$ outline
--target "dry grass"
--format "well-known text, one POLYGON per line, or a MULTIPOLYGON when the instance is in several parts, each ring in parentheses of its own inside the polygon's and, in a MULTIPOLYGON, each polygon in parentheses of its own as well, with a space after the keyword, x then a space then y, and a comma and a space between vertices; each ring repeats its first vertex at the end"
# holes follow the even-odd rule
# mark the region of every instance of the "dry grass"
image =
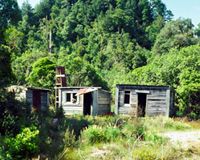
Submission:
POLYGON ((182 118, 173 118, 174 121, 177 121, 188 124, 189 125, 194 129, 200 129, 200 120, 190 120, 186 117, 182 118))
MULTIPOLYGON (((72 149, 68 149, 62 160, 111 160, 109 159, 116 160, 154 160, 177 160, 188 159, 195 160, 200 159, 200 144, 192 143, 186 148, 184 148, 178 144, 171 143, 171 141, 163 141, 162 137, 158 137, 157 133, 168 131, 181 131, 183 132, 193 130, 193 128, 200 129, 200 121, 190 121, 186 119, 168 119, 165 117, 157 117, 136 119, 132 118, 116 117, 98 117, 91 120, 87 116, 87 120, 90 122, 90 126, 96 125, 103 128, 110 127, 119 127, 121 136, 117 136, 115 140, 110 141, 106 142, 103 141, 96 144, 96 143, 93 144, 85 143, 79 139, 79 145, 72 149), (140 134, 139 139, 137 139, 137 134, 140 134), (119 122, 120 121, 119 125, 116 121, 119 122), (141 136, 145 136, 142 139, 141 136)), ((87 137, 82 137, 87 139, 87 137)))

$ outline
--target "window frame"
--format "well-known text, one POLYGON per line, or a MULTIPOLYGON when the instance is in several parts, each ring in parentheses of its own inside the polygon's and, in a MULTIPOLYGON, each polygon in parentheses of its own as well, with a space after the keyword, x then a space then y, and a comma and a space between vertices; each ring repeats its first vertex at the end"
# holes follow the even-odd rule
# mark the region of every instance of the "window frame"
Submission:
POLYGON ((129 90, 124 90, 124 105, 129 106, 131 103, 131 91, 129 90), (128 95, 129 95, 129 103, 125 103, 126 97, 128 95), (128 92, 129 92, 129 94, 125 93, 128 92))
POLYGON ((71 97, 71 93, 65 93, 65 101, 66 103, 70 103, 72 101, 71 97), (68 100, 69 97, 69 102, 68 100))
POLYGON ((74 98, 77 93, 78 92, 66 92, 64 93, 65 97, 64 102, 66 104, 77 105, 79 102, 79 96, 77 96, 76 95, 76 100, 77 101, 73 102, 73 98, 74 100, 75 98, 74 98), (67 101, 67 94, 70 94, 70 101, 67 101))

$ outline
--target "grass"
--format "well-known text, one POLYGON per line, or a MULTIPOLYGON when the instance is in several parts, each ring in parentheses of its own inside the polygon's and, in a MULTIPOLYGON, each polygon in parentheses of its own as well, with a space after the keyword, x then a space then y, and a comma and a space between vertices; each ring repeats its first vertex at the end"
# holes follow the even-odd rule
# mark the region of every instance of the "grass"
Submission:
POLYGON ((65 138, 65 143, 68 144, 63 151, 56 159, 69 160, 83 160, 81 159, 90 160, 111 160, 109 159, 124 160, 132 159, 139 160, 149 160, 160 159, 164 160, 183 159, 184 157, 191 158, 200 157, 200 149, 194 146, 189 147, 188 149, 184 150, 179 146, 176 146, 169 141, 165 138, 160 133, 167 131, 181 131, 190 130, 194 128, 199 127, 199 122, 191 122, 184 120, 167 118, 165 117, 155 117, 135 118, 119 116, 89 117, 77 116, 73 116, 71 117, 67 117, 66 121, 66 125, 68 128, 65 138), (78 137, 76 138, 72 135, 73 131, 78 133, 78 137), (71 137, 74 140, 70 140, 71 137), (74 142, 77 145, 73 145, 74 142))

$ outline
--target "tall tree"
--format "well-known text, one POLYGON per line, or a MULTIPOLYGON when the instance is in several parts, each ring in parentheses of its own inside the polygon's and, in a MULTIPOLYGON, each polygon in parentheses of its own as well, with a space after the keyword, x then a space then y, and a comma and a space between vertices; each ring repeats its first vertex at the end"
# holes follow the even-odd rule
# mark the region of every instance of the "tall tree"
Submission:
POLYGON ((1 76, 0 81, 0 88, 5 86, 8 85, 8 84, 10 81, 12 77, 11 64, 10 54, 11 54, 8 47, 4 46, 5 45, 0 45, 0 78, 1 76))
POLYGON ((0 42, 3 42, 3 33, 6 28, 9 25, 7 24, 12 24, 16 25, 19 20, 20 20, 21 16, 21 14, 17 3, 16 0, 1 0, 0 3, 0 16, 1 14, 0 19, 0 42))
POLYGON ((168 22, 158 35, 155 43, 153 49, 154 52, 160 54, 164 54, 168 52, 171 48, 176 48, 181 49, 179 48, 184 47, 195 44, 197 42, 195 37, 194 36, 193 25, 190 19, 179 19, 177 20, 168 22))

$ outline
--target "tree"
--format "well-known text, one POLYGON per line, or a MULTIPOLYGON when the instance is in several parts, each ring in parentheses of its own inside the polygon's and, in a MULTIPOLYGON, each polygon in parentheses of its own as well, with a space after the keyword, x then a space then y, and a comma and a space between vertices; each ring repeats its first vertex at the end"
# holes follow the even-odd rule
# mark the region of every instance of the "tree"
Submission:
POLYGON ((33 86, 49 88, 53 88, 55 83, 54 84, 55 70, 55 63, 47 57, 46 57, 38 59, 36 62, 34 62, 32 66, 32 70, 30 74, 27 78, 28 83, 33 86))
POLYGON ((130 81, 139 84, 167 85, 171 86, 174 91, 176 92, 175 97, 175 102, 177 109, 177 115, 187 115, 193 118, 199 118, 199 114, 200 112, 199 108, 200 104, 199 98, 200 90, 200 55, 199 53, 200 49, 200 45, 195 45, 180 49, 180 50, 176 49, 170 50, 170 53, 160 56, 158 55, 154 57, 149 64, 140 68, 135 69, 130 76, 130 81))
POLYGON ((67 70, 66 71, 68 75, 69 73, 68 80, 69 85, 74 86, 100 86, 106 89, 108 88, 107 84, 103 79, 97 72, 91 64, 84 60, 80 57, 75 57, 73 54, 69 56, 63 55, 61 54, 59 59, 60 59, 58 63, 59 64, 63 65, 67 70))
POLYGON ((9 46, 12 52, 17 53, 19 54, 21 51, 24 34, 18 30, 15 28, 17 27, 11 26, 7 29, 6 30, 4 34, 6 44, 9 46))
POLYGON ((153 12, 153 15, 154 19, 155 19, 160 16, 166 21, 170 21, 173 16, 172 12, 166 8, 166 5, 160 0, 150 0, 151 7, 153 12))
POLYGON ((1 76, 0 81, 0 88, 5 86, 8 85, 13 77, 11 67, 11 55, 9 47, 2 45, 0 45, 0 78, 1 76))
POLYGON ((183 47, 189 46, 194 44, 197 42, 195 36, 194 38, 193 25, 190 19, 179 19, 177 20, 168 22, 161 31, 157 37, 156 41, 153 47, 153 51, 158 54, 164 54, 168 53, 171 48, 175 48, 179 49, 183 47))
POLYGON ((20 20, 21 16, 19 8, 17 2, 14 0, 1 0, 0 3, 0 16, 1 14, 0 19, 0 42, 4 41, 3 40, 3 33, 6 28, 7 28, 8 24, 11 24, 16 25, 19 20, 20 20))
POLYGON ((47 52, 42 52, 38 50, 34 49, 35 50, 28 50, 25 52, 20 56, 16 56, 15 54, 12 58, 13 59, 12 63, 12 67, 13 73, 15 77, 15 84, 19 84, 22 85, 27 84, 26 78, 29 76, 32 70, 32 66, 31 65, 36 61, 41 58, 49 56, 47 52))
POLYGON ((28 1, 25 1, 22 5, 21 11, 22 13, 22 17, 27 16, 27 23, 29 23, 29 25, 35 25, 36 23, 36 19, 34 13, 34 9, 33 9, 28 1))
POLYGON ((53 6, 55 2, 54 0, 41 0, 39 4, 37 6, 36 4, 35 11, 35 16, 36 16, 38 20, 44 18, 50 19, 51 9, 52 5, 53 6))

